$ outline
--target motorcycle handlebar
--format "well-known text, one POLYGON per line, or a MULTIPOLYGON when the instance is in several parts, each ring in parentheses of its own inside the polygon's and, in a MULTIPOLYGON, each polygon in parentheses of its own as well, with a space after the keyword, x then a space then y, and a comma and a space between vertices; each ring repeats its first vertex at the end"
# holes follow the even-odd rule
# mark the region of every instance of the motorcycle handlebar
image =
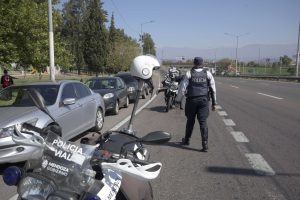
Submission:
POLYGON ((23 126, 23 128, 36 132, 40 134, 43 134, 43 130, 28 123, 25 123, 21 126, 23 126))

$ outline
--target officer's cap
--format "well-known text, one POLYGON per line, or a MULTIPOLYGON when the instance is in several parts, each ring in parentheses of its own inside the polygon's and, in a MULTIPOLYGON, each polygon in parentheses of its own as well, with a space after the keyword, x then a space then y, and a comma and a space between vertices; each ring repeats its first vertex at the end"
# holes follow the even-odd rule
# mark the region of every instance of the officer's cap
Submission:
POLYGON ((198 66, 203 64, 203 58, 199 57, 195 57, 194 60, 194 65, 198 66))

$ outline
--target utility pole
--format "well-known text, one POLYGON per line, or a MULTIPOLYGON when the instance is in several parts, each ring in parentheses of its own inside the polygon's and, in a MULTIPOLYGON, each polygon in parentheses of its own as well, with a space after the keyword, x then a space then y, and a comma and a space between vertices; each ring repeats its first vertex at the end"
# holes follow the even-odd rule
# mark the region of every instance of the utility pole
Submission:
POLYGON ((299 23, 298 38, 297 52, 296 59, 296 77, 298 77, 299 73, 299 47, 300 43, 299 45, 300 35, 300 21, 299 23))
POLYGON ((146 24, 150 23, 154 23, 154 20, 150 20, 152 21, 146 21, 148 22, 141 23, 141 55, 143 55, 144 54, 143 49, 144 40, 143 33, 144 35, 143 30, 143 25, 146 24))
POLYGON ((52 15, 52 4, 51 0, 48 0, 48 20, 49 38, 49 56, 50 64, 49 68, 50 72, 50 77, 51 81, 55 81, 55 70, 54 65, 55 67, 54 60, 54 45, 53 32, 52 15))
POLYGON ((239 41, 239 37, 244 36, 249 34, 249 33, 238 35, 226 33, 223 34, 227 35, 232 36, 236 38, 236 51, 235 54, 236 52, 235 66, 236 64, 235 69, 235 74, 237 77, 238 62, 238 53, 239 41))

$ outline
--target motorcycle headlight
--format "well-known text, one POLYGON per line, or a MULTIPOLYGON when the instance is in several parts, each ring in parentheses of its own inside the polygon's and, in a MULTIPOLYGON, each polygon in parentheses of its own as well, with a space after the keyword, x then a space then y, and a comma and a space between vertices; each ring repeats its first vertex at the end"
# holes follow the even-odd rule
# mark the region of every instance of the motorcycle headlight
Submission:
MULTIPOLYGON (((0 128, 0 138, 3 138, 12 136, 12 135, 14 132, 14 127, 15 129, 14 125, 12 126, 11 126, 4 128, 0 128)), ((37 118, 33 118, 35 119, 32 119, 28 121, 24 122, 25 123, 31 124, 31 125, 35 126, 37 121, 39 120, 37 118)))
POLYGON ((106 99, 112 98, 114 95, 113 93, 108 93, 104 95, 103 98, 106 99))
POLYGON ((14 132, 14 126, 9 126, 11 127, 1 128, 0 129, 0 138, 10 137, 14 132))
POLYGON ((136 90, 135 89, 134 87, 129 87, 128 90, 128 92, 132 92, 136 90))
POLYGON ((43 180, 38 179, 34 177, 28 176, 26 176, 26 177, 22 179, 20 183, 18 188, 18 192, 20 196, 22 199, 39 200, 46 200, 49 195, 54 192, 54 188, 52 184, 50 182, 43 180))

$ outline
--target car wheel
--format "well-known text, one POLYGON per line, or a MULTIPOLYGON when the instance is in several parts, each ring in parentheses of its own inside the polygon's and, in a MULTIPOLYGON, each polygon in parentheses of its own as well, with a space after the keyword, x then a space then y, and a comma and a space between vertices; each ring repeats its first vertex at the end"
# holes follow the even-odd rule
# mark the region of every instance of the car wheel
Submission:
POLYGON ((56 124, 51 124, 49 125, 45 128, 43 128, 43 134, 41 136, 44 138, 46 138, 49 132, 55 133, 57 135, 61 137, 62 135, 62 130, 60 126, 56 124))
POLYGON ((126 102, 124 106, 126 108, 128 108, 129 104, 129 99, 127 95, 126 100, 126 102))
POLYGON ((117 99, 116 101, 115 106, 113 110, 113 114, 116 115, 119 113, 119 103, 117 99))
POLYGON ((103 128, 104 120, 104 116, 102 111, 99 107, 96 113, 95 125, 93 129, 93 131, 99 131, 103 128))

